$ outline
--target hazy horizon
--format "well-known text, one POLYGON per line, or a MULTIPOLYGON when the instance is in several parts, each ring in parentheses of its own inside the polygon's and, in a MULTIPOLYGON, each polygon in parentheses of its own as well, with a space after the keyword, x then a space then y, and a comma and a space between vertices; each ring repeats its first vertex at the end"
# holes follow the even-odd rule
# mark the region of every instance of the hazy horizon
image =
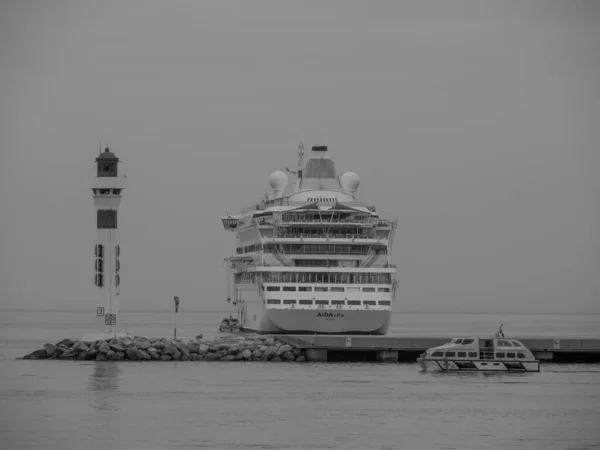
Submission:
POLYGON ((0 6, 0 309, 95 310, 93 250, 96 239, 95 212, 88 184, 94 173, 99 140, 119 157, 128 180, 119 214, 122 274, 121 311, 170 309, 174 295, 181 296, 183 309, 226 309, 223 258, 235 252, 235 234, 224 231, 219 217, 241 210, 269 192, 268 175, 284 165, 294 167, 297 144, 328 146, 339 174, 352 169, 362 178, 357 197, 398 221, 392 260, 398 267, 399 286, 393 312, 600 313, 600 126, 600 3, 589 1, 478 1, 326 2, 140 1, 12 1, 0 6))

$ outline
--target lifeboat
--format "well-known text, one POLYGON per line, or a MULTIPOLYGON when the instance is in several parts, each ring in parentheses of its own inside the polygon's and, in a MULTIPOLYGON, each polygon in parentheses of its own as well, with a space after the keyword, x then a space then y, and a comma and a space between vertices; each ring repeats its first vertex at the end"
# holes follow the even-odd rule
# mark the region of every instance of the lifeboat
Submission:
POLYGON ((501 326, 495 336, 491 338, 467 337, 458 337, 440 346, 434 347, 427 350, 416 359, 422 371, 431 372, 463 372, 470 371, 493 372, 540 372, 540 363, 526 346, 518 340, 504 337, 501 326))

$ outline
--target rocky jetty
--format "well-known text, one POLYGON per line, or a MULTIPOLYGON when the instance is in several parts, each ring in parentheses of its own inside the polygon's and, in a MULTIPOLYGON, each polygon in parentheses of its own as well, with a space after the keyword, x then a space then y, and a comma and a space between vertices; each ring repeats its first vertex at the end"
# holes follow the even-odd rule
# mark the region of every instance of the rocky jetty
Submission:
POLYGON ((23 359, 93 360, 100 361, 108 360, 153 361, 265 361, 282 362, 287 361, 303 362, 307 360, 303 349, 295 348, 272 337, 262 336, 254 337, 234 337, 207 339, 194 339, 147 338, 134 336, 108 340, 100 340, 92 342, 76 341, 65 339, 55 344, 46 343, 43 348, 26 355, 23 359))

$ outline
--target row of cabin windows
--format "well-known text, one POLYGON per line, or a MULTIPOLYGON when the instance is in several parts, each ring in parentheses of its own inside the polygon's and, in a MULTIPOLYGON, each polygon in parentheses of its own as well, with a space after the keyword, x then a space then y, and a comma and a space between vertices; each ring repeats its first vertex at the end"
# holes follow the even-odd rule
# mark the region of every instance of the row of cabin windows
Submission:
POLYGON ((281 251, 287 254, 367 254, 371 249, 377 254, 387 254, 387 246, 383 245, 345 244, 265 244, 263 250, 266 252, 270 252, 281 251))
MULTIPOLYGON (((341 306, 346 305, 350 306, 369 305, 373 306, 378 305, 383 306, 387 306, 391 305, 391 301, 386 300, 378 301, 374 301, 366 300, 362 301, 358 300, 313 300, 303 299, 299 300, 291 299, 286 299, 282 300, 278 299, 267 299, 265 304, 276 304, 293 305, 297 304, 304 305, 314 305, 323 306, 328 305, 341 306)), ((264 299, 262 303, 265 303, 264 299)))
POLYGON ((299 272, 262 272, 262 281, 267 283, 271 282, 280 283, 316 283, 339 284, 391 284, 391 274, 383 273, 353 273, 349 272, 329 273, 299 272))
POLYGON ((387 247, 384 245, 367 245, 359 244, 355 245, 351 244, 264 244, 254 244, 248 246, 236 248, 236 253, 241 254, 253 252, 262 250, 266 253, 282 252, 288 254, 356 254, 361 255, 366 254, 372 249, 375 254, 387 255, 387 247))
MULTIPOLYGON (((268 291, 280 291, 295 292, 298 288, 295 286, 267 286, 266 289, 268 291)), ((345 292, 345 288, 332 286, 333 287, 314 287, 315 292, 345 292)), ((363 287, 361 292, 390 292, 390 288, 386 287, 381 287, 377 288, 371 287, 363 287)), ((304 287, 300 286, 297 290, 306 292, 308 291, 312 291, 314 289, 312 287, 304 287)))
POLYGON ((338 214, 335 214, 332 219, 331 214, 324 213, 320 214, 308 213, 309 214, 285 213, 282 216, 282 222, 324 222, 328 223, 351 222, 362 222, 367 219, 367 215, 338 214))
MULTIPOLYGON (((391 284, 391 274, 381 273, 346 273, 342 272, 330 273, 292 272, 244 272, 234 275, 234 284, 250 284, 259 282, 272 283, 304 283, 327 284, 391 284)), ((357 291, 361 289, 357 286, 349 286, 344 289, 347 291, 357 291)), ((365 292, 375 292, 375 287, 371 288, 365 288, 365 292)), ((313 290, 311 288, 298 290, 313 290)))
POLYGON ((93 189, 93 194, 96 195, 120 195, 121 193, 121 189, 93 189))
MULTIPOLYGON (((457 357, 461 358, 462 357, 477 358, 479 353, 475 352, 456 352, 450 351, 444 352, 440 351, 436 351, 432 353, 432 357, 457 357)), ((519 353, 511 353, 496 353, 496 359, 513 358, 518 358, 523 359, 527 357, 524 354, 519 352, 519 353)))

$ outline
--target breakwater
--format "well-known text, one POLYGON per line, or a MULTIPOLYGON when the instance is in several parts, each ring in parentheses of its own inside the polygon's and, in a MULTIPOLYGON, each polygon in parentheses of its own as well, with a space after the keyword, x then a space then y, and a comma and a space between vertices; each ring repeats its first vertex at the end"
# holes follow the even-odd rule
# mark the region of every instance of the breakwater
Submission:
POLYGON ((295 348, 270 336, 235 337, 198 339, 148 338, 135 336, 88 342, 66 339, 54 344, 46 343, 43 348, 36 350, 22 358, 25 359, 41 359, 113 361, 125 360, 132 361, 260 361, 285 362, 302 362, 306 361, 305 349, 295 348))

